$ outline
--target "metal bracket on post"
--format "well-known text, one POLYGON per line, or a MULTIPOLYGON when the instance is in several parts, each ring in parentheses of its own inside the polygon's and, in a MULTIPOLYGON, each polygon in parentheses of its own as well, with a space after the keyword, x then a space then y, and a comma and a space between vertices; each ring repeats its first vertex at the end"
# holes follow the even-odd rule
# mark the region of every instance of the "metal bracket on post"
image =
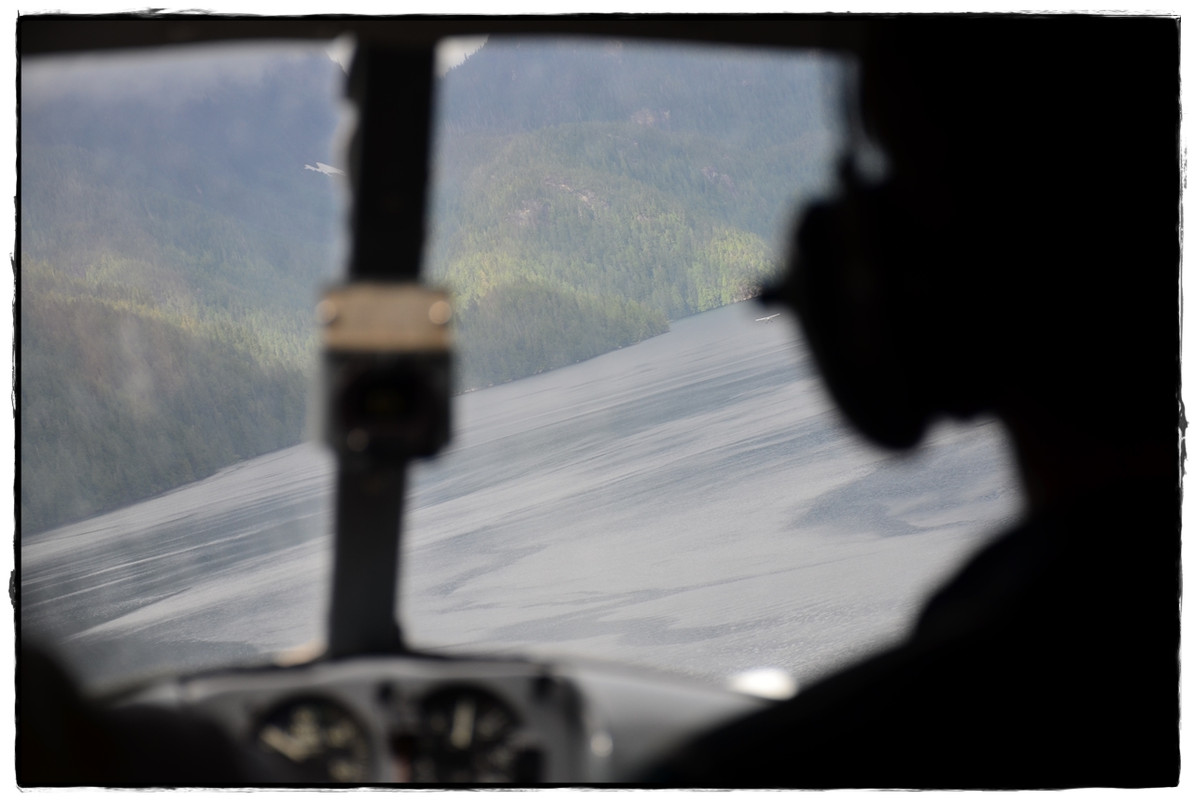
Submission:
POLYGON ((326 438, 338 456, 334 562, 327 653, 330 658, 405 651, 397 610, 401 529, 407 466, 412 458, 435 453, 447 441, 450 388, 449 309, 446 295, 416 286, 423 247, 434 53, 363 44, 358 47, 349 80, 349 95, 358 108, 357 127, 351 145, 350 170, 353 186, 352 245, 347 284, 327 293, 317 309, 324 336, 326 438))

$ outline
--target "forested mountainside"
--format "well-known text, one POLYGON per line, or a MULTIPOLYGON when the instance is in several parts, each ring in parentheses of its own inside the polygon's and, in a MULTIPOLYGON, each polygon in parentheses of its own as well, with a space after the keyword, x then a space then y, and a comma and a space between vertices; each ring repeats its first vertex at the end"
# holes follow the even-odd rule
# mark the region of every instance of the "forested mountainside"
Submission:
POLYGON ((750 297, 777 266, 776 234, 799 198, 824 188, 833 133, 827 90, 828 65, 813 59, 670 47, 644 48, 609 42, 595 45, 492 42, 445 77, 439 112, 441 137, 436 162, 435 233, 429 259, 432 274, 450 284, 458 298, 463 382, 482 386, 568 363, 665 330, 668 321, 750 297), (578 318, 562 310, 561 298, 582 309, 578 318), (561 346, 561 329, 577 345, 561 346))
POLYGON ((223 466, 298 442, 307 426, 306 405, 315 364, 311 310, 316 289, 339 272, 334 253, 340 212, 334 179, 303 166, 334 161, 332 142, 344 72, 320 50, 299 55, 268 54, 238 59, 220 71, 190 55, 181 64, 137 64, 124 57, 44 66, 24 63, 20 128, 20 503, 22 532, 36 531, 128 503, 211 474, 223 466))
MULTIPOLYGON (((316 355, 310 312, 320 286, 337 280, 344 179, 315 170, 319 164, 346 166, 333 144, 343 72, 321 52, 258 56, 217 74, 202 65, 147 71, 142 65, 49 70, 23 64, 21 120, 20 446, 22 531, 31 532, 112 508, 199 478, 238 460, 296 443, 303 435, 316 355)), ((668 321, 750 296, 778 261, 775 233, 795 199, 824 185, 831 132, 823 93, 826 68, 811 60, 753 60, 719 49, 712 60, 669 48, 650 50, 610 43, 521 44, 492 41, 440 80, 428 271, 456 292, 460 390, 506 381, 578 361, 668 330, 668 321)))

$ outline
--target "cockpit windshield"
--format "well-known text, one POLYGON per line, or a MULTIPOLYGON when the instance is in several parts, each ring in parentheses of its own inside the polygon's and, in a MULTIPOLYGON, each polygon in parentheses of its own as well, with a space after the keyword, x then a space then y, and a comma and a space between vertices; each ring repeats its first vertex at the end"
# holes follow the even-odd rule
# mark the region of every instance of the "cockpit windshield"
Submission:
MULTIPOLYGON (((753 300, 782 267, 794 212, 835 188, 836 164, 845 146, 846 63, 831 54, 580 39, 487 39, 445 41, 437 80, 425 277, 452 290, 457 351, 452 445, 413 471, 400 563, 398 619, 412 647, 625 661, 720 681, 749 668, 782 668, 803 682, 901 636, 921 601, 960 561, 1018 511, 1007 450, 997 426, 938 429, 916 456, 893 456, 865 444, 846 428, 825 394, 794 318, 753 300)), ((314 307, 321 288, 342 279, 347 191, 344 46, 336 44, 206 47, 166 54, 27 58, 21 67, 20 501, 22 630, 55 641, 85 681, 106 686, 155 673, 264 662, 326 635, 335 464, 319 441, 314 307)))

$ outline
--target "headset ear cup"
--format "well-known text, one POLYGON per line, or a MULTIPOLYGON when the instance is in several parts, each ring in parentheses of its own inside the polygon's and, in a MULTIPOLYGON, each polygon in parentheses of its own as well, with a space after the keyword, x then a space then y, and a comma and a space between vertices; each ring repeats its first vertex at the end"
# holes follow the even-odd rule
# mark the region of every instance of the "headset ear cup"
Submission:
POLYGON ((851 423, 875 443, 898 449, 915 445, 923 434, 932 411, 925 400, 924 369, 917 366, 924 354, 916 351, 914 331, 922 322, 913 322, 925 309, 910 308, 910 298, 892 262, 865 247, 882 229, 893 222, 876 219, 866 203, 812 206, 798 225, 788 276, 790 287, 785 293, 796 309, 805 335, 833 398, 851 423))
MULTIPOLYGON (((978 252, 971 243, 985 241, 981 232, 969 227, 967 218, 957 218, 949 230, 926 232, 923 258, 900 267, 904 284, 905 306, 911 311, 907 323, 922 392, 931 414, 967 419, 991 407, 1007 369, 996 355, 1013 335, 1001 314, 1017 305, 1004 295, 1005 286, 997 276, 1008 267, 997 247, 978 252)), ((983 216, 994 218, 995 212, 983 216)))

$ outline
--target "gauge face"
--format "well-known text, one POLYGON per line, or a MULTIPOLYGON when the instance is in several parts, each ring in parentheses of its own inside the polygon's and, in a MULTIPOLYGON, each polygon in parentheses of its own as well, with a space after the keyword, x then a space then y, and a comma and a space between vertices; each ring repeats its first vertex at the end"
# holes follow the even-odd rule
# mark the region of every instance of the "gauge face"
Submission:
POLYGON ((517 763, 522 749, 515 740, 519 729, 519 721, 507 705, 490 693, 472 687, 453 687, 435 692, 427 697, 422 706, 423 730, 414 764, 414 777, 417 782, 440 783, 470 783, 509 782, 517 779, 517 763))
POLYGON ((367 732, 343 706, 326 698, 304 697, 289 700, 274 707, 260 719, 254 737, 260 747, 281 755, 297 767, 297 771, 306 781, 365 782, 370 778, 371 755, 367 732))

